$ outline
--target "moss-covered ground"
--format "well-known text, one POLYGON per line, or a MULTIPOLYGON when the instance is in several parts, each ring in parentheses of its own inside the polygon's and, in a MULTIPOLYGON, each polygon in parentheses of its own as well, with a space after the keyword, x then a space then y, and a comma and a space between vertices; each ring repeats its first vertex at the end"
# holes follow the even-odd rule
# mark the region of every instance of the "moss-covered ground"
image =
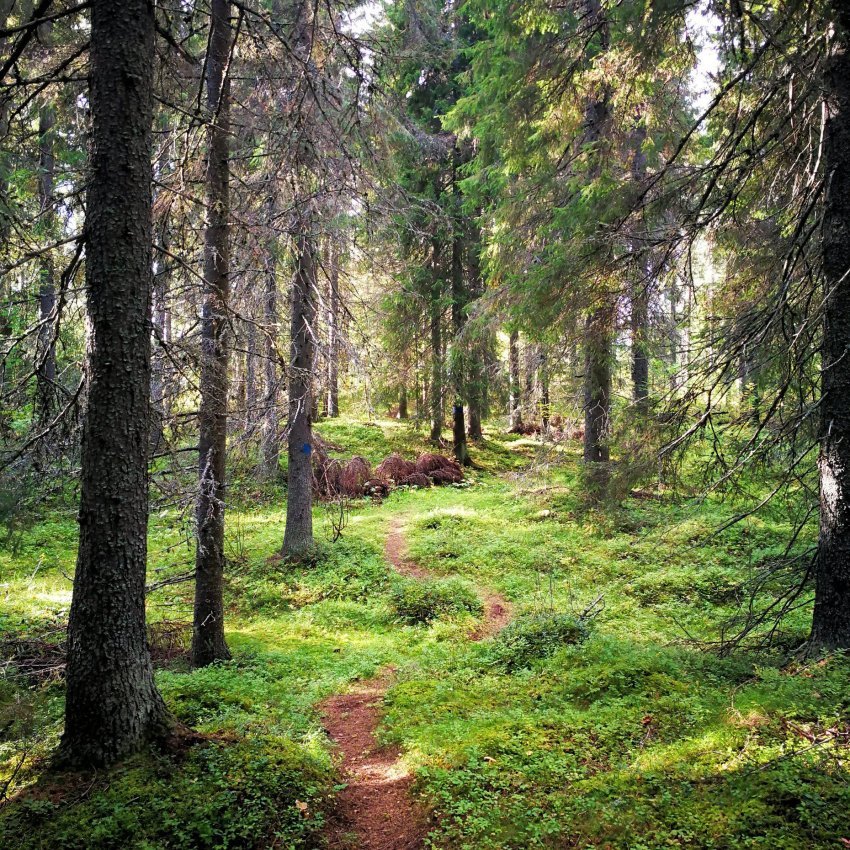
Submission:
MULTIPOLYGON (((457 850, 500 848, 838 848, 850 845, 850 663, 842 656, 790 662, 788 650, 805 639, 809 610, 800 607, 783 623, 782 648, 772 653, 733 652, 724 656, 705 648, 741 603, 740 583, 766 560, 782 554, 791 523, 781 507, 715 534, 736 508, 712 499, 665 495, 592 510, 582 502, 577 456, 566 450, 558 464, 533 465, 538 443, 493 433, 472 453, 477 465, 465 486, 394 492, 381 503, 353 503, 341 540, 329 543, 329 512, 317 506, 315 519, 320 548, 315 564, 293 567, 275 559, 282 537, 286 494, 237 475, 228 522, 227 630, 233 661, 192 672, 179 651, 191 613, 191 583, 166 584, 149 595, 149 616, 160 644, 157 681, 173 713, 208 739, 178 755, 145 753, 111 771, 84 777, 51 775, 48 759, 61 731, 63 688, 60 675, 23 676, 7 663, 0 678, 0 787, 11 799, 0 811, 0 848, 321 848, 323 819, 338 783, 332 752, 315 707, 323 698, 390 665, 397 669, 379 735, 398 744, 417 778, 415 789, 432 811, 431 847, 457 850), (396 610, 405 592, 383 558, 384 542, 392 519, 402 522, 411 557, 440 576, 461 578, 465 587, 492 588, 508 598, 520 623, 555 612, 575 617, 594 603, 598 612, 578 640, 572 630, 537 630, 529 640, 465 640, 476 624, 475 605, 443 606, 441 615, 420 624, 396 610)), ((0 550, 0 632, 43 649, 60 638, 69 603, 77 531, 72 506, 45 504, 39 517, 3 539, 0 550)), ((364 426, 341 418, 318 429, 343 455, 362 454, 375 463, 393 449, 411 455, 426 446, 417 431, 393 421, 364 426)), ((155 583, 192 569, 193 545, 175 512, 152 516, 149 579, 155 583)))

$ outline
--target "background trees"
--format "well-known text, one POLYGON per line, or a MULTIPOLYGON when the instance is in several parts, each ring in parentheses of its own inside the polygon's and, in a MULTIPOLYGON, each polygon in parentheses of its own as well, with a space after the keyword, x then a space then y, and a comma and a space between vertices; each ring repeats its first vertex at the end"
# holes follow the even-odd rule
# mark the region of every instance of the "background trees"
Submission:
POLYGON ((540 2, 393 3, 369 28, 356 24, 356 9, 300 3, 210 1, 146 9, 135 3, 106 23, 108 3, 3 5, 0 188, 3 288, 0 432, 8 517, 21 516, 44 494, 80 495, 81 543, 71 630, 67 747, 80 760, 107 761, 129 751, 167 720, 152 683, 144 642, 144 537, 147 512, 172 509, 197 546, 183 578, 195 581, 195 667, 224 659, 228 477, 286 486, 285 558, 315 552, 313 457, 324 448, 312 428, 324 414, 387 412, 420 428, 469 465, 489 426, 536 434, 560 451, 581 440, 586 501, 602 511, 637 486, 673 487, 673 460, 686 458, 713 488, 739 493, 752 469, 761 477, 741 516, 783 499, 799 517, 768 602, 740 625, 740 639, 769 640, 776 617, 814 599, 811 648, 845 647, 850 642, 847 538, 844 280, 847 274, 844 139, 847 17, 839 4, 795 3, 702 9, 704 53, 716 63, 708 94, 699 95, 698 19, 688 3, 540 2), (113 660, 139 706, 96 752, 80 721, 90 705, 111 700, 85 683, 107 663, 92 647, 116 645, 113 660), (135 47, 119 58, 111 45, 127 31, 135 47), (105 63, 117 63, 129 81, 109 84, 105 63))

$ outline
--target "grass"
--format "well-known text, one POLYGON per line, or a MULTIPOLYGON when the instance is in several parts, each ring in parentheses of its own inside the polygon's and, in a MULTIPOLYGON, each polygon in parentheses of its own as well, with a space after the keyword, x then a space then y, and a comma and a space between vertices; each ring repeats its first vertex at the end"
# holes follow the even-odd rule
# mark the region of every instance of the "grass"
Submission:
MULTIPOLYGON (((0 846, 31 848, 152 848, 321 847, 318 836, 338 778, 315 706, 322 698, 391 664, 398 670, 379 735, 400 745, 417 778, 416 790, 434 811, 431 847, 453 850, 500 848, 835 848, 850 835, 850 788, 847 764, 850 663, 839 654, 815 663, 788 663, 787 654, 707 653, 693 639, 713 639, 740 602, 740 583, 760 562, 780 554, 790 526, 778 510, 714 534, 735 507, 710 500, 628 500, 621 508, 593 509, 582 503, 576 457, 567 451, 555 465, 526 470, 537 449, 533 440, 493 435, 476 451, 469 486, 394 493, 381 504, 357 503, 341 540, 323 544, 316 566, 294 568, 270 558, 279 549, 285 510, 274 491, 244 495, 229 512, 228 635, 234 661, 190 673, 178 656, 158 669, 158 683, 175 715, 211 738, 179 759, 146 753, 111 772, 60 790, 44 768, 61 730, 62 682, 34 683, 8 673, 0 682, 0 784, 15 771, 16 798, 0 812, 0 846), (439 577, 427 598, 392 576, 382 553, 392 517, 402 521, 411 556, 439 577), (506 635, 474 644, 466 640, 478 611, 470 587, 496 589, 513 603, 518 622, 506 635), (576 629, 576 616, 597 600, 605 607, 586 629, 576 629), (453 581, 466 592, 460 605, 444 604, 453 581)), ((6 634, 41 635, 63 623, 70 597, 76 530, 72 514, 48 508, 0 551, 4 604, 0 628, 6 634)), ((375 463, 394 449, 411 455, 425 446, 421 435, 401 423, 361 424, 340 420, 319 426, 324 439, 375 463)), ((151 581, 188 570, 193 552, 177 515, 166 513, 151 521, 151 581)), ((151 594, 149 615, 152 621, 188 622, 191 584, 177 584, 151 594)), ((808 611, 800 608, 784 624, 783 639, 789 648, 805 639, 808 611)), ((316 508, 319 537, 324 540, 325 516, 316 508)))

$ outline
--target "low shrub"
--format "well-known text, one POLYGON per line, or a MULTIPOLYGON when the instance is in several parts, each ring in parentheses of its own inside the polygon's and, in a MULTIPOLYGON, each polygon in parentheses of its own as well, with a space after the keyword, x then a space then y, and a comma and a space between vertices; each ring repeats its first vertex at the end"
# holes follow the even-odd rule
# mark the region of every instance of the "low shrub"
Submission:
POLYGON ((317 758, 307 748, 282 737, 266 737, 230 744, 213 743, 192 748, 184 759, 176 760, 151 754, 140 755, 89 785, 88 793, 68 793, 67 785, 41 791, 37 787, 0 815, 0 846, 27 850, 113 850, 117 848, 193 850, 244 850, 265 845, 305 850, 314 846, 324 821, 322 809, 332 778, 329 761, 317 758))
POLYGON ((588 637, 589 631, 588 623, 573 615, 556 612, 540 612, 519 617, 513 620, 494 638, 490 647, 489 656, 490 663, 509 672, 530 667, 536 660, 548 657, 564 646, 582 643, 588 637))
POLYGON ((458 579, 410 580, 404 579, 396 582, 391 591, 392 605, 398 617, 410 623, 426 623, 445 615, 468 613, 479 616, 483 610, 481 602, 474 590, 468 583, 458 579))

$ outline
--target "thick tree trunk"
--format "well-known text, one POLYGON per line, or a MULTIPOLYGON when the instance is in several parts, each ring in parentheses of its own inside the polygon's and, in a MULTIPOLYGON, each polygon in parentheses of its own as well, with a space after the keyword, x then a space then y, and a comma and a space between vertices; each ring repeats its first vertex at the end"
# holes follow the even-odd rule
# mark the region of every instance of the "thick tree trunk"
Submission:
POLYGON ((815 600, 811 639, 814 648, 850 648, 850 360, 847 355, 850 350, 850 255, 850 6, 834 1, 836 37, 825 78, 828 114, 825 136, 826 193, 823 226, 823 257, 825 300, 822 350, 820 449, 820 531, 817 554, 815 600))
MULTIPOLYGON (((40 258, 39 317, 41 323, 39 328, 37 357, 36 420, 43 425, 50 419, 55 405, 56 358, 54 314, 56 307, 55 274, 53 253, 47 250, 40 258)), ((41 106, 39 113, 39 203, 42 226, 50 242, 54 236, 54 192, 55 172, 54 139, 55 111, 49 102, 41 106)))
POLYGON ((300 231, 296 241, 296 269, 292 284, 289 394, 287 516, 282 553, 284 557, 297 559, 310 552, 313 546, 312 507, 312 469, 311 456, 313 448, 311 413, 312 409, 311 386, 314 364, 313 324, 316 312, 316 266, 312 216, 307 213, 299 226, 300 231))
POLYGON ((509 431, 518 432, 522 430, 522 406, 520 376, 519 337, 518 331, 512 330, 509 337, 509 373, 510 387, 509 431))
POLYGON ((86 285, 88 314, 91 322, 88 405, 82 441, 79 549, 69 623, 66 681, 65 726, 59 758, 74 766, 108 765, 141 748, 148 741, 166 734, 173 724, 155 686, 146 637, 145 602, 148 508, 148 456, 151 353, 149 320, 152 284, 151 171, 153 102, 154 6, 146 0, 95 0, 91 3, 90 100, 93 126, 86 222, 86 285))
POLYGON ((231 46, 230 0, 211 0, 211 30, 206 68, 207 115, 209 120, 206 183, 206 220, 204 254, 204 294, 202 322, 199 428, 199 492, 196 512, 197 534, 196 573, 192 659, 195 667, 231 657, 225 641, 223 594, 227 418, 229 345, 228 341, 229 263, 229 143, 230 85, 225 73, 231 46))

